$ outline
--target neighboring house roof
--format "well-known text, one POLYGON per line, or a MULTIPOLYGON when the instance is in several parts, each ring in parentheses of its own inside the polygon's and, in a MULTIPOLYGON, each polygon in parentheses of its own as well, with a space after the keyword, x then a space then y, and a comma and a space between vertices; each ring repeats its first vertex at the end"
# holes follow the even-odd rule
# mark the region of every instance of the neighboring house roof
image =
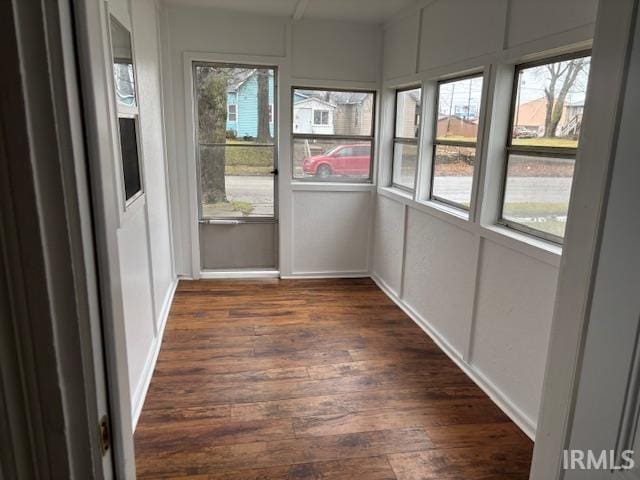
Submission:
POLYGON ((336 105, 318 98, 316 97, 308 97, 295 103, 296 106, 300 106, 307 103, 317 102, 325 105, 330 108, 335 109, 336 105))

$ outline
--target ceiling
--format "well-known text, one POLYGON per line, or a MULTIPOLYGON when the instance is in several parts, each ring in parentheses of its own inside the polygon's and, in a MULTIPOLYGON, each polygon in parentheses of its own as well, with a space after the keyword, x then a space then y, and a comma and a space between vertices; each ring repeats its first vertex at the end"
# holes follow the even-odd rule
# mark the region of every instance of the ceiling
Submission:
POLYGON ((189 6, 210 7, 243 13, 250 13, 259 15, 282 16, 297 19, 320 19, 337 20, 375 24, 380 24, 416 2, 416 0, 166 0, 167 4, 189 6))

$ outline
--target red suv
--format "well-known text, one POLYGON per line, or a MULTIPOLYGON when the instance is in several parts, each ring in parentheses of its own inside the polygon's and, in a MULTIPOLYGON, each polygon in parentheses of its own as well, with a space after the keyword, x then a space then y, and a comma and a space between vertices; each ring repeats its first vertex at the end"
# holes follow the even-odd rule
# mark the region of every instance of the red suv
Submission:
POLYGON ((340 145, 332 148, 321 155, 303 158, 303 170, 305 174, 312 175, 321 178, 326 178, 333 175, 339 175, 362 176, 368 177, 370 173, 370 168, 371 148, 369 144, 352 144, 348 145, 340 145))

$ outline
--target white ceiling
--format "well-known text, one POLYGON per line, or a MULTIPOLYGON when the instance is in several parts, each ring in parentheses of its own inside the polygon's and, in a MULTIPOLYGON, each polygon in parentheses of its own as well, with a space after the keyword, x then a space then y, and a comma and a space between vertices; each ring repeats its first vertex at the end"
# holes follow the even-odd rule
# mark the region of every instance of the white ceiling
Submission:
POLYGON ((293 17, 297 7, 303 19, 321 19, 338 20, 376 24, 380 24, 406 8, 417 1, 415 0, 166 0, 166 4, 190 6, 211 7, 232 11, 262 15, 293 17))

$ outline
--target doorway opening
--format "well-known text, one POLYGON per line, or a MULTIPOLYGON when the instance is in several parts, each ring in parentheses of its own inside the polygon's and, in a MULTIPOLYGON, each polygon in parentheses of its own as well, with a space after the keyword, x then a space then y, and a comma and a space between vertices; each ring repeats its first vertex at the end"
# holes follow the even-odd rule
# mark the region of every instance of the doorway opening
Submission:
POLYGON ((277 68, 265 66, 193 62, 193 73, 195 104, 195 128, 200 259, 200 267, 203 272, 237 270, 276 269, 277 263, 278 208, 277 195, 278 152, 277 145, 277 68))

